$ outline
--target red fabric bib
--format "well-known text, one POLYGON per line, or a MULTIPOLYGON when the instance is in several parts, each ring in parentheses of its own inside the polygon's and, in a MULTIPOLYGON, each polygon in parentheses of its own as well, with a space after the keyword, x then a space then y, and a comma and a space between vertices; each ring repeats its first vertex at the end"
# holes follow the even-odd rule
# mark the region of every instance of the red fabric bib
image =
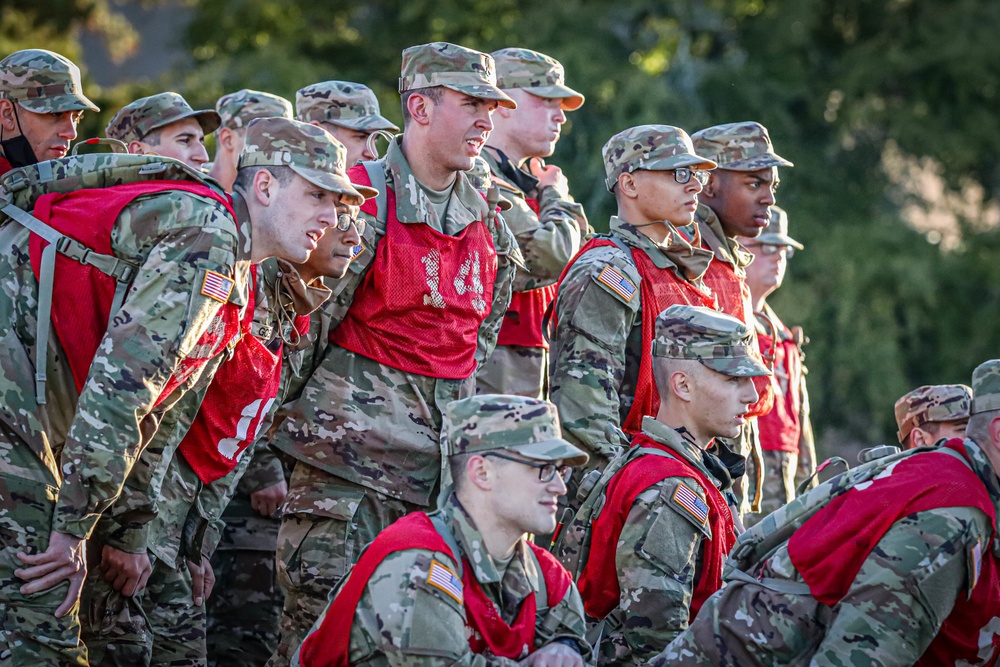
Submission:
MULTIPOLYGON (((115 279, 90 266, 82 264, 57 252, 51 315, 53 329, 63 348, 78 391, 82 390, 99 344, 106 332, 116 284, 115 279)), ((210 198, 224 204, 235 220, 235 215, 230 201, 203 185, 180 181, 147 181, 96 189, 86 189, 62 194, 56 193, 40 196, 36 202, 33 215, 53 228, 101 254, 112 255, 111 234, 115 221, 125 207, 140 196, 170 190, 179 190, 210 198)), ((213 323, 199 341, 195 349, 207 349, 210 342, 218 338, 218 347, 225 344, 238 334, 239 308, 227 303, 220 310, 213 323)), ((161 394, 160 401, 208 360, 189 358, 182 361, 180 367, 161 394)), ((31 234, 29 245, 30 258, 35 277, 39 277, 41 253, 48 244, 35 234, 31 234)))
MULTIPOLYGON (((484 221, 472 223, 455 237, 440 233, 423 223, 402 223, 396 218, 396 194, 390 189, 387 193, 386 234, 377 245, 375 259, 358 290, 343 322, 330 333, 330 342, 399 370, 434 378, 463 379, 472 375, 476 367, 475 355, 479 329, 491 309, 498 262, 492 237, 484 221)), ((348 171, 350 178, 358 184, 371 185, 364 166, 359 165, 348 171)), ((362 206, 362 211, 375 216, 376 204, 373 197, 362 206)))
MULTIPOLYGON (((305 639, 300 650, 301 667, 348 667, 350 634, 357 605, 373 573, 388 555, 400 551, 419 549, 453 554, 451 549, 424 512, 415 512, 397 521, 377 536, 364 552, 335 598, 330 604, 319 627, 305 639)), ((471 572, 468 562, 463 560, 463 583, 467 625, 471 631, 470 648, 477 653, 483 653, 488 648, 497 656, 515 659, 523 657, 523 646, 528 646, 528 653, 533 652, 536 617, 536 602, 533 592, 524 602, 513 627, 507 625, 499 616, 493 604, 484 594, 471 572)), ((570 575, 551 554, 528 542, 538 560, 546 583, 548 604, 551 609, 563 599, 571 583, 570 575)))
MULTIPOLYGON (((802 363, 798 347, 792 339, 777 342, 773 349, 775 374, 771 379, 774 402, 773 409, 758 419, 761 447, 765 450, 798 453, 802 429, 802 425, 800 420, 801 400, 800 390, 802 374, 802 363)), ((771 352, 773 338, 769 335, 757 334, 762 356, 771 352)), ((786 328, 785 334, 790 335, 786 328)))
POLYGON ((207 484, 222 478, 234 469, 243 453, 256 439, 277 396, 281 375, 281 347, 274 353, 252 334, 259 265, 252 265, 250 297, 241 326, 242 336, 233 351, 233 356, 221 364, 205 394, 201 407, 190 428, 179 446, 179 450, 199 478, 207 484))
MULTIPOLYGON (((789 556, 816 600, 831 607, 837 604, 846 594, 867 557, 896 521, 919 512, 948 507, 974 507, 987 514, 996 527, 995 509, 988 492, 974 471, 948 454, 928 452, 906 458, 891 466, 868 483, 860 485, 835 498, 794 533, 788 544, 789 556)), ((1000 623, 993 620, 1000 616, 1000 576, 990 542, 981 546, 981 573, 969 600, 964 591, 958 591, 955 607, 917 665, 955 664, 962 659, 978 665, 994 664, 979 657, 980 650, 996 658, 1000 623)), ((952 439, 943 445, 967 457, 962 440, 952 439)))
MULTIPOLYGON (((543 334, 543 319, 546 311, 556 295, 556 283, 531 290, 513 293, 510 304, 505 314, 498 336, 498 345, 507 346, 517 346, 549 349, 549 344, 543 334)), ((537 198, 526 198, 525 202, 537 216, 540 210, 537 198)))
POLYGON ((681 477, 693 479, 705 490, 709 507, 708 519, 713 538, 704 542, 700 575, 693 592, 689 618, 694 619, 705 600, 722 586, 722 569, 725 558, 735 542, 734 522, 725 499, 715 486, 697 469, 681 459, 672 449, 641 433, 633 439, 632 446, 656 449, 669 453, 676 458, 669 459, 654 455, 642 455, 630 462, 611 479, 606 490, 606 502, 597 520, 592 524, 592 541, 591 550, 578 580, 578 586, 588 615, 601 620, 619 606, 621 593, 616 564, 618 543, 624 523, 637 497, 645 490, 669 477, 681 477))
POLYGON ((11 163, 2 156, 0 156, 0 176, 2 176, 13 169, 11 163))

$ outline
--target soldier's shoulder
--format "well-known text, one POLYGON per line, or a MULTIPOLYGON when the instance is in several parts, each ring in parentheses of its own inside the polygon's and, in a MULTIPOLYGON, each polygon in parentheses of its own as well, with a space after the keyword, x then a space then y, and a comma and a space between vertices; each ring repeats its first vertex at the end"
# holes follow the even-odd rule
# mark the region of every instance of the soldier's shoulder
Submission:
POLYGON ((146 194, 136 198, 123 210, 120 218, 155 220, 157 228, 165 230, 174 228, 193 227, 203 227, 221 230, 236 236, 236 221, 223 203, 207 195, 180 189, 168 189, 157 192, 146 194))
POLYGON ((446 554, 426 549, 408 549, 392 553, 385 558, 373 574, 373 583, 382 580, 398 582, 401 594, 408 598, 416 594, 428 594, 450 606, 461 609, 464 602, 464 590, 461 573, 453 558, 446 554))

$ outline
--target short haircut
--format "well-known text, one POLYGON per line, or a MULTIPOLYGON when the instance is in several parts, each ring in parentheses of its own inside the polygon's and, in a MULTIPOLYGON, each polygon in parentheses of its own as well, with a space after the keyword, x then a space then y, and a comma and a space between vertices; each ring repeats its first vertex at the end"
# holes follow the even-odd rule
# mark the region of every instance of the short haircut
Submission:
POLYGON ((414 94, 419 94, 431 100, 435 106, 439 105, 443 99, 444 95, 444 90, 440 85, 431 87, 417 88, 405 91, 401 95, 402 114, 404 127, 413 120, 408 110, 408 99, 414 94))
POLYGON ((161 142, 161 138, 163 127, 159 127, 151 130, 139 140, 151 146, 159 146, 161 142))
POLYGON ((294 179, 295 173, 289 166, 270 166, 258 165, 238 169, 236 178, 233 185, 233 189, 245 193, 249 191, 257 173, 262 170, 268 170, 281 186, 286 186, 294 179))
POLYGON ((670 378, 674 373, 679 371, 687 373, 689 376, 698 371, 693 367, 702 365, 696 360, 675 359, 663 357, 652 356, 652 369, 654 378, 654 382, 661 400, 665 400, 672 395, 670 384, 670 378))
POLYGON ((453 490, 456 492, 465 486, 466 480, 466 471, 467 463, 474 454, 454 454, 449 457, 449 468, 452 479, 453 490))

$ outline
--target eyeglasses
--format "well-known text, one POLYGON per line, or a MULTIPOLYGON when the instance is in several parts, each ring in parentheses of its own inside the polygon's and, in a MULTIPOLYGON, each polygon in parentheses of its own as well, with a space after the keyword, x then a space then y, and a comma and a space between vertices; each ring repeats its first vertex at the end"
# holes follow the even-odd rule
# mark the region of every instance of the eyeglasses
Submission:
POLYGON ((524 459, 510 456, 496 452, 487 452, 483 456, 491 456, 520 463, 535 468, 539 470, 538 476, 540 481, 544 483, 551 482, 557 474, 561 477, 564 483, 568 482, 571 476, 572 469, 569 465, 558 466, 552 462, 542 463, 538 463, 524 459))
POLYGON ((359 235, 363 234, 367 225, 364 220, 355 217, 348 213, 339 213, 337 219, 336 228, 338 231, 345 232, 349 230, 352 224, 356 227, 359 235))
POLYGON ((763 243, 758 243, 754 244, 745 244, 749 248, 759 248, 761 253, 765 255, 771 255, 783 253, 787 259, 794 256, 795 250, 793 247, 779 244, 763 243))
POLYGON ((692 177, 696 180, 703 186, 708 182, 709 175, 708 171, 693 169, 685 167, 673 169, 675 181, 679 184, 685 184, 689 183, 692 177))

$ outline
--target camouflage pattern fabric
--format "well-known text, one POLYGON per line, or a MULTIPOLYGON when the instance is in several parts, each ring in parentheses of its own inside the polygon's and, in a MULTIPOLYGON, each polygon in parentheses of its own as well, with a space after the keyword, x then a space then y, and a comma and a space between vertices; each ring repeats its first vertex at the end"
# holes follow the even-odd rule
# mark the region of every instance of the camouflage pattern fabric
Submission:
POLYGON ((213 667, 262 667, 277 648, 284 592, 278 584, 273 547, 269 552, 244 549, 220 549, 213 556, 212 564, 217 579, 216 587, 208 601, 207 617, 207 644, 208 664, 213 667))
POLYGON ((491 53, 496 66, 498 88, 505 90, 518 88, 524 89, 534 95, 545 98, 562 100, 562 108, 566 110, 575 110, 581 107, 585 100, 583 95, 565 85, 564 68, 560 62, 544 54, 525 48, 506 48, 491 53))
POLYGON ((766 128, 759 123, 748 121, 713 126, 694 133, 692 139, 696 150, 718 164, 718 168, 735 171, 751 171, 772 167, 792 167, 793 163, 779 156, 775 153, 766 128))
POLYGON ((897 435, 900 442, 905 443, 913 429, 923 427, 925 424, 964 420, 969 418, 973 398, 971 388, 965 385, 925 385, 913 390, 896 401, 894 409, 898 430, 897 435))
POLYGON ((495 63, 490 55, 443 41, 406 48, 402 54, 401 75, 398 89, 400 93, 415 89, 442 86, 473 97, 496 101, 500 106, 515 109, 517 104, 497 87, 495 63))
POLYGON ((972 380, 972 389, 974 397, 971 412, 973 414, 995 410, 1000 410, 1000 360, 991 360, 980 365, 974 370, 972 380))
MULTIPOLYGON (((458 573, 453 554, 414 549, 390 554, 375 571, 358 605, 350 635, 349 661, 351 665, 380 666, 434 667, 458 664, 487 664, 472 654, 466 637, 464 609, 456 599, 436 593, 427 583, 432 560, 458 573)), ((571 585, 563 599, 552 608, 546 608, 546 596, 541 594, 541 572, 530 549, 523 540, 517 543, 511 561, 504 568, 485 550, 483 536, 453 495, 439 512, 487 597, 495 604, 502 619, 509 624, 513 622, 525 598, 534 590, 538 606, 535 643, 536 648, 561 639, 572 639, 581 647, 586 646, 583 606, 575 585, 571 585)), ((513 667, 519 663, 514 660, 490 657, 487 663, 501 667, 513 667)), ((291 664, 300 665, 297 653, 291 664)), ((313 628, 323 622, 320 616, 313 628)))
MULTIPOLYGON (((681 665, 717 665, 721 667, 789 665, 915 665, 953 607, 957 595, 966 595, 970 585, 967 563, 974 544, 992 544, 993 522, 978 509, 963 507, 926 510, 897 520, 864 562, 845 596, 832 608, 817 602, 812 596, 777 591, 757 583, 732 581, 707 601, 692 624, 648 664, 654 667, 681 665)), ((796 584, 804 581, 790 560, 786 541, 766 562, 759 576, 796 584)), ((975 443, 966 439, 965 446, 972 459, 972 468, 987 488, 995 504, 1000 503, 1000 483, 987 457, 975 443)), ((918 450, 916 455, 941 455, 918 450)))
POLYGON ((182 96, 173 92, 165 92, 136 100, 122 108, 109 122, 106 128, 106 136, 128 143, 134 141, 143 141, 150 132, 187 118, 195 118, 206 135, 216 130, 220 125, 220 115, 214 110, 194 110, 182 96))
MULTIPOLYGON (((764 473, 761 489, 762 494, 759 512, 746 514, 743 518, 744 527, 749 527, 755 525, 765 516, 791 501, 796 497, 796 477, 800 470, 798 453, 775 450, 762 449, 762 454, 764 473)), ((752 477, 748 482, 748 486, 753 489, 756 485, 756 466, 750 470, 752 477)))
POLYGON ((654 170, 670 170, 682 167, 688 167, 700 169, 715 169, 716 163, 709 157, 704 157, 696 151, 691 139, 683 129, 665 125, 643 125, 630 128, 615 135, 605 144, 602 150, 608 190, 612 192, 621 173, 630 173, 639 169, 654 170))
POLYGON ((264 92, 248 89, 243 89, 224 95, 217 101, 215 109, 220 119, 220 127, 226 127, 236 130, 244 128, 252 121, 258 118, 276 117, 291 118, 293 114, 292 104, 283 97, 264 92))
POLYGON ((80 69, 71 61, 58 53, 41 49, 25 49, 11 54, 0 61, 0 97, 17 101, 19 106, 36 113, 58 113, 88 109, 96 112, 101 110, 83 94, 80 69))
POLYGON ((694 360, 711 369, 729 376, 742 377, 766 376, 771 374, 760 358, 751 329, 743 322, 733 317, 708 308, 676 304, 668 307, 657 316, 652 351, 653 357, 694 360))
POLYGON ((343 81, 327 81, 307 86, 297 91, 295 105, 297 119, 304 122, 326 122, 346 128, 367 132, 378 130, 398 132, 399 128, 381 115, 378 101, 373 91, 363 84, 343 81))

